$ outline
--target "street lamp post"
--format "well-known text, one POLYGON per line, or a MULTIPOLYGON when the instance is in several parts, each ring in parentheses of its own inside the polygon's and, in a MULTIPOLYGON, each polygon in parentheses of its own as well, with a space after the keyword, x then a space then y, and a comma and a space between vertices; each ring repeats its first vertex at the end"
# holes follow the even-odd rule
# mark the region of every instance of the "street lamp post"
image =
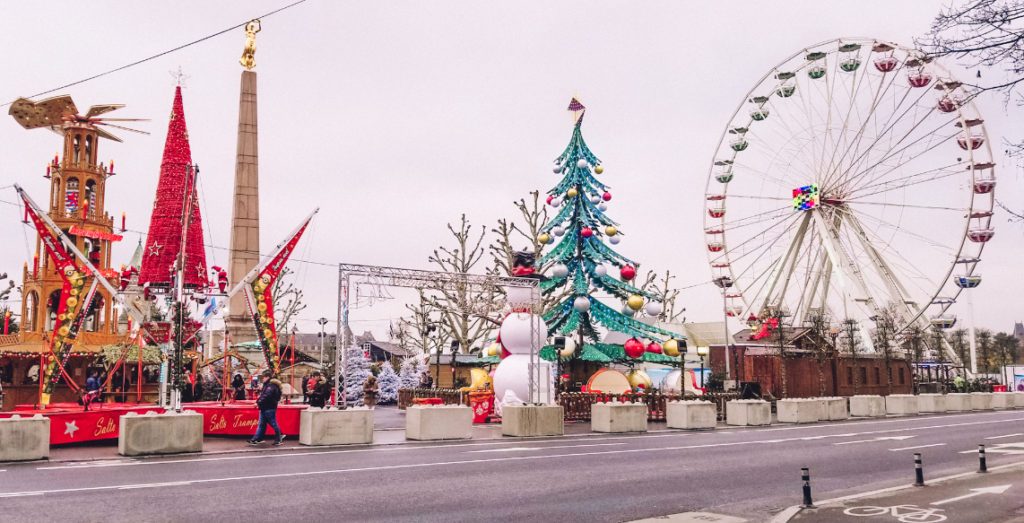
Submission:
POLYGON ((320 339, 320 367, 321 371, 324 371, 324 355, 325 333, 325 327, 328 322, 327 318, 322 317, 317 321, 321 328, 320 339))
POLYGON ((840 333, 839 329, 835 328, 831 328, 828 332, 832 342, 832 360, 833 396, 838 396, 838 374, 837 361, 839 352, 837 345, 837 339, 840 333))
POLYGON ((724 337, 723 341, 725 352, 725 369, 726 379, 728 379, 730 374, 729 360, 730 360, 729 344, 728 321, 727 290, 733 286, 733 280, 728 276, 721 276, 713 280, 716 286, 722 289, 723 305, 723 323, 724 337))

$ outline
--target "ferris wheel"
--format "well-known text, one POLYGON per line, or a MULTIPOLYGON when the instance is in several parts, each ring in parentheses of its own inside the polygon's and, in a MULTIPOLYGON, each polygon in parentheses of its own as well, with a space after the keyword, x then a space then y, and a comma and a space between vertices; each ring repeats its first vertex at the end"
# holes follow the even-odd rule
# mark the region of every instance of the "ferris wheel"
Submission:
POLYGON ((705 191, 704 232, 713 277, 733 283, 726 293, 726 312, 753 325, 770 313, 798 326, 820 311, 836 321, 855 320, 864 327, 885 310, 895 312, 898 332, 911 326, 951 328, 957 320, 948 310, 965 288, 980 284, 978 266, 985 243, 994 236, 991 222, 995 185, 994 164, 984 123, 968 92, 947 69, 915 49, 877 40, 855 38, 833 40, 799 51, 768 71, 747 95, 728 122, 715 152, 705 191))

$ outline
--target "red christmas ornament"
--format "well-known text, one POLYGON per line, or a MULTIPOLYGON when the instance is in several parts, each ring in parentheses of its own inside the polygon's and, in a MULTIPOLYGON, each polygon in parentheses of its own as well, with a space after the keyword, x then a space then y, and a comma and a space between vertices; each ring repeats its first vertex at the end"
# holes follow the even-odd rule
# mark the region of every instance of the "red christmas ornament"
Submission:
POLYGON ((181 248, 185 249, 184 285, 191 287, 201 287, 206 285, 207 269, 203 244, 203 231, 199 205, 197 201, 193 202, 191 216, 184 246, 182 244, 180 220, 186 193, 195 198, 196 191, 190 179, 192 161, 180 86, 176 88, 159 175, 158 184, 139 276, 139 285, 170 286, 172 273, 167 269, 173 265, 181 248))
POLYGON ((621 279, 627 281, 631 280, 635 277, 636 273, 635 269, 631 266, 626 265, 620 269, 620 273, 621 279))
POLYGON ((611 196, 610 192, 605 192, 602 197, 604 201, 610 201, 612 198, 612 194, 611 196))
POLYGON ((593 236, 593 231, 589 227, 585 227, 581 230, 581 234, 584 238, 588 238, 593 236))
POLYGON ((651 353, 660 354, 662 353, 662 349, 661 345, 656 342, 652 342, 647 346, 646 350, 651 353))
POLYGON ((553 199, 553 195, 549 195, 546 200, 546 202, 549 206, 550 205, 553 199))
POLYGON ((643 343, 635 338, 631 338, 624 343, 623 347, 627 356, 634 359, 639 358, 643 355, 645 348, 643 343))

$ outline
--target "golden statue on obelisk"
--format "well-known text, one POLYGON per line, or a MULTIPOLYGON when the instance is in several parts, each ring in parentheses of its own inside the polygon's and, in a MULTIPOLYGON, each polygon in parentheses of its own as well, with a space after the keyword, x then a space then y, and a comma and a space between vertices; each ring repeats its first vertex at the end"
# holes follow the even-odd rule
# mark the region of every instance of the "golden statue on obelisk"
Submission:
POLYGON ((256 50, 255 36, 261 29, 261 24, 259 19, 254 19, 245 25, 246 38, 245 45, 241 58, 238 62, 248 70, 252 70, 255 65, 254 55, 256 50))

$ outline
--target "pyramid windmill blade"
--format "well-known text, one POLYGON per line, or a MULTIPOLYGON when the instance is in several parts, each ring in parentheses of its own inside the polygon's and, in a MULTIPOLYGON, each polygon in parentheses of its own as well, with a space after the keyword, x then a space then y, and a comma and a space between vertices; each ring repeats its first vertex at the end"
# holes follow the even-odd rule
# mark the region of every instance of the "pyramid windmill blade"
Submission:
POLYGON ((60 126, 65 116, 77 114, 77 108, 69 95, 62 95, 37 102, 24 98, 19 98, 10 105, 9 114, 21 125, 27 129, 60 126))
POLYGON ((97 127, 95 129, 98 135, 104 138, 118 142, 123 142, 123 140, 101 128, 97 127))
POLYGON ((89 118, 115 110, 125 107, 123 104, 103 104, 101 105, 94 105, 90 107, 88 111, 84 116, 85 118, 89 118))
POLYGON ((100 118, 95 120, 98 122, 121 121, 151 121, 151 119, 145 118, 100 118))
POLYGON ((151 134, 149 132, 130 128, 124 126, 113 124, 107 123, 104 121, 97 121, 92 123, 96 125, 101 125, 106 126, 137 133, 147 135, 151 134))

